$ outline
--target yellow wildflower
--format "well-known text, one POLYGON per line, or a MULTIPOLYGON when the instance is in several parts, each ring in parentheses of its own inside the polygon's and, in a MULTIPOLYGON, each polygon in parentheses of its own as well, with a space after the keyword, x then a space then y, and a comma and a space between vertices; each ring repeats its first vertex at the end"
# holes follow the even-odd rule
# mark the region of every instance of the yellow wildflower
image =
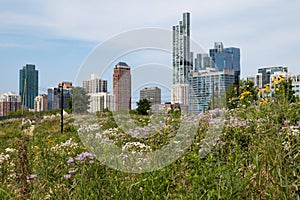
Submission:
POLYGON ((286 80, 282 77, 280 77, 279 82, 282 82, 286 80))
POLYGON ((165 125, 164 127, 165 129, 169 129, 170 128, 169 125, 165 125))
POLYGON ((259 103, 262 104, 267 104, 267 99, 263 98, 261 102, 259 103))
POLYGON ((264 89, 265 93, 267 90, 268 92, 270 88, 269 85, 266 85, 264 89))
POLYGON ((262 91, 262 89, 259 89, 258 91, 258 95, 260 95, 262 91))

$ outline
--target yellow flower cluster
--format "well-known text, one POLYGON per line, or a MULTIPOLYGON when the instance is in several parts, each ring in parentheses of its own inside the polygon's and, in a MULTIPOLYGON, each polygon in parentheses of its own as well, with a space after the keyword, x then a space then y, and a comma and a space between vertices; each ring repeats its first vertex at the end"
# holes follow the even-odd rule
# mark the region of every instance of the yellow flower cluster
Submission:
POLYGON ((246 96, 250 96, 253 94, 249 91, 247 91, 245 90, 240 96, 240 100, 243 100, 246 96))
POLYGON ((276 78, 275 77, 272 81, 272 84, 275 85, 284 81, 286 80, 281 76, 276 78))
POLYGON ((270 86, 268 85, 266 85, 264 89, 264 92, 266 92, 270 90, 270 86))
POLYGON ((267 99, 266 98, 262 98, 262 99, 260 103, 261 104, 267 104, 267 99))

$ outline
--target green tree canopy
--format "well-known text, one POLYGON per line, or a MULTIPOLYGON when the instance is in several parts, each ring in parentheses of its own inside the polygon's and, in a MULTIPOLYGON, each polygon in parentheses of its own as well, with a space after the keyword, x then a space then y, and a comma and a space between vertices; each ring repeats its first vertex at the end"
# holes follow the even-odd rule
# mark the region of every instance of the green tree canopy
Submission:
POLYGON ((69 105, 72 109, 72 112, 76 114, 87 113, 87 111, 89 107, 90 98, 89 97, 85 91, 84 88, 80 87, 74 87, 72 91, 72 103, 73 104, 69 105))
POLYGON ((148 110, 150 110, 151 104, 149 100, 147 99, 141 99, 138 103, 137 101, 137 106, 138 106, 136 110, 137 110, 138 114, 145 115, 149 114, 148 113, 148 110))

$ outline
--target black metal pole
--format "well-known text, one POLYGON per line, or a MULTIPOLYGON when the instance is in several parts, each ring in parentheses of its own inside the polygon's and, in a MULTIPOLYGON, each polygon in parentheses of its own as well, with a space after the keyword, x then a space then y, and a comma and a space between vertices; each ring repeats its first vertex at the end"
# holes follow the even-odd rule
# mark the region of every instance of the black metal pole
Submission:
POLYGON ((63 104, 64 106, 63 102, 64 104, 63 100, 64 102, 63 91, 63 84, 62 82, 61 89, 61 133, 63 133, 63 104))

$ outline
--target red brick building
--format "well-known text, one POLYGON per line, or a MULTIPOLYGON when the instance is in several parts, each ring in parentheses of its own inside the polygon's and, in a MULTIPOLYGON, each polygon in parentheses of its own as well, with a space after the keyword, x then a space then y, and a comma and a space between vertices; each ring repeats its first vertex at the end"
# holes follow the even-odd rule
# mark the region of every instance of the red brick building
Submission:
POLYGON ((113 81, 113 85, 114 105, 115 110, 130 110, 131 108, 131 78, 130 67, 124 62, 119 62, 114 68, 113 81))

